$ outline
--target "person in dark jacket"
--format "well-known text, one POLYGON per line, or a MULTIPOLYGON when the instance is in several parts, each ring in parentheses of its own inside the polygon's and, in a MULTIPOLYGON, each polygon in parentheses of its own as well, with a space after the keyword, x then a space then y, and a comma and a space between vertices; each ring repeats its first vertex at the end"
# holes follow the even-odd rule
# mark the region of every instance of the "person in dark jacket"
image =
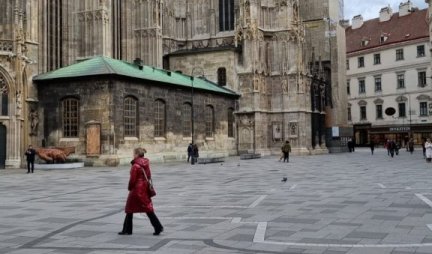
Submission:
POLYGON ((193 151, 193 145, 194 144, 190 143, 187 149, 188 156, 187 161, 188 162, 189 162, 191 157, 192 157, 193 151))
POLYGON ((370 143, 371 154, 374 155, 375 144, 373 140, 371 140, 370 143))
POLYGON ((32 145, 29 145, 29 146, 25 153, 26 158, 27 162, 27 167, 28 171, 27 174, 32 173, 34 173, 34 164, 36 152, 35 149, 33 149, 32 145))
POLYGON ((410 153, 413 154, 414 150, 414 140, 411 138, 408 143, 408 148, 410 153))
POLYGON ((289 141, 285 141, 287 142, 283 145, 281 149, 284 155, 284 162, 290 163, 289 162, 289 154, 291 151, 291 146, 289 141))
POLYGON ((154 211, 149 186, 149 182, 151 179, 151 173, 148 159, 144 158, 146 150, 142 148, 138 148, 134 150, 134 160, 132 161, 132 165, 130 173, 130 178, 128 186, 129 193, 126 204, 125 209, 126 214, 122 231, 117 234, 122 235, 131 235, 133 231, 133 213, 146 213, 154 229, 153 235, 159 235, 164 229, 154 211))
POLYGON ((191 164, 194 165, 197 161, 199 157, 199 150, 197 145, 195 144, 193 144, 192 149, 192 157, 191 164))
POLYGON ((388 149, 391 157, 393 158, 396 150, 397 148, 397 147, 396 143, 392 140, 390 140, 388 144, 388 149))

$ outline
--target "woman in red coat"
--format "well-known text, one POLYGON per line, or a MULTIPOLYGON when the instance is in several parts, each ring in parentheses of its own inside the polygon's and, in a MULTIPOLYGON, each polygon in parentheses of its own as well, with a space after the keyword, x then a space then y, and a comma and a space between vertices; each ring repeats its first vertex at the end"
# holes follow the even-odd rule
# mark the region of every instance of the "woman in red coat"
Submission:
POLYGON ((131 235, 133 227, 133 213, 146 213, 155 231, 153 235, 158 235, 163 231, 163 227, 155 214, 151 198, 149 194, 148 183, 146 179, 151 179, 151 173, 149 165, 149 160, 144 157, 146 150, 141 148, 134 149, 134 159, 132 162, 132 167, 130 173, 130 178, 128 187, 129 193, 125 209, 126 216, 124 221, 123 230, 118 234, 123 235, 131 235), (144 174, 145 171, 146 177, 144 174))

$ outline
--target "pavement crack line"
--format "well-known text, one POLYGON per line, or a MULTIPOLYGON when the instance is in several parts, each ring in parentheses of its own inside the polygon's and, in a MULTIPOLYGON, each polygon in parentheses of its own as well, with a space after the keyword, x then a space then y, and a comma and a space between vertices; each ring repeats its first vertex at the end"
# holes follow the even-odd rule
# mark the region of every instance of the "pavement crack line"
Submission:
POLYGON ((122 209, 116 210, 104 215, 83 220, 67 225, 61 228, 51 232, 43 236, 25 244, 20 247, 21 248, 31 248, 49 238, 53 236, 63 232, 78 225, 88 222, 108 217, 116 214, 124 210, 123 207, 122 209))

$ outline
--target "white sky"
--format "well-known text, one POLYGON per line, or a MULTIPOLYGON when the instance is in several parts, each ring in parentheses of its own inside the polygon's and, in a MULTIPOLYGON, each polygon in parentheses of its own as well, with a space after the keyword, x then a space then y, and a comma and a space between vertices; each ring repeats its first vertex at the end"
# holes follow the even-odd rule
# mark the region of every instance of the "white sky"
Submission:
MULTIPOLYGON (((352 17, 359 14, 363 15, 364 20, 366 20, 378 17, 380 9, 389 5, 391 6, 394 12, 398 12, 400 2, 406 2, 406 0, 344 0, 345 10, 345 19, 352 19, 352 17)), ((416 7, 423 9, 427 7, 425 0, 411 0, 416 7)))

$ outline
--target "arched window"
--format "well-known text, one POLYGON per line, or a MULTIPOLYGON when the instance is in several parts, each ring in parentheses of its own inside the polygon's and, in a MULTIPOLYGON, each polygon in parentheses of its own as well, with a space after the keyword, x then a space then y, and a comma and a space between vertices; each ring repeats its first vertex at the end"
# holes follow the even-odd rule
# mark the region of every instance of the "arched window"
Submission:
POLYGON ((63 124, 63 136, 69 138, 78 137, 79 135, 79 100, 75 98, 67 98, 62 101, 62 116, 63 116, 62 120, 63 124))
POLYGON ((155 127, 154 125, 155 131, 155 137, 165 137, 166 123, 166 105, 164 101, 160 99, 159 99, 155 101, 155 127))
POLYGON ((8 88, 6 82, 3 77, 0 77, 0 115, 3 116, 7 116, 8 114, 8 88))
POLYGON ((192 135, 192 108, 191 104, 187 103, 185 103, 183 104, 182 113, 182 121, 183 137, 191 137, 192 135))
POLYGON ((228 137, 234 137, 234 109, 230 108, 228 110, 228 137))
POLYGON ((219 0, 219 29, 221 32, 224 31, 230 31, 234 30, 234 0, 219 0))
POLYGON ((214 110, 213 106, 209 105, 207 106, 206 107, 205 113, 206 125, 206 137, 209 138, 213 138, 214 136, 215 123, 214 110))
POLYGON ((221 68, 218 69, 217 73, 218 81, 218 85, 221 86, 226 86, 226 78, 227 80, 226 72, 226 68, 221 67, 221 68))
POLYGON ((124 136, 127 137, 138 137, 138 101, 136 98, 128 96, 124 100, 124 108, 123 112, 124 116, 124 136))

